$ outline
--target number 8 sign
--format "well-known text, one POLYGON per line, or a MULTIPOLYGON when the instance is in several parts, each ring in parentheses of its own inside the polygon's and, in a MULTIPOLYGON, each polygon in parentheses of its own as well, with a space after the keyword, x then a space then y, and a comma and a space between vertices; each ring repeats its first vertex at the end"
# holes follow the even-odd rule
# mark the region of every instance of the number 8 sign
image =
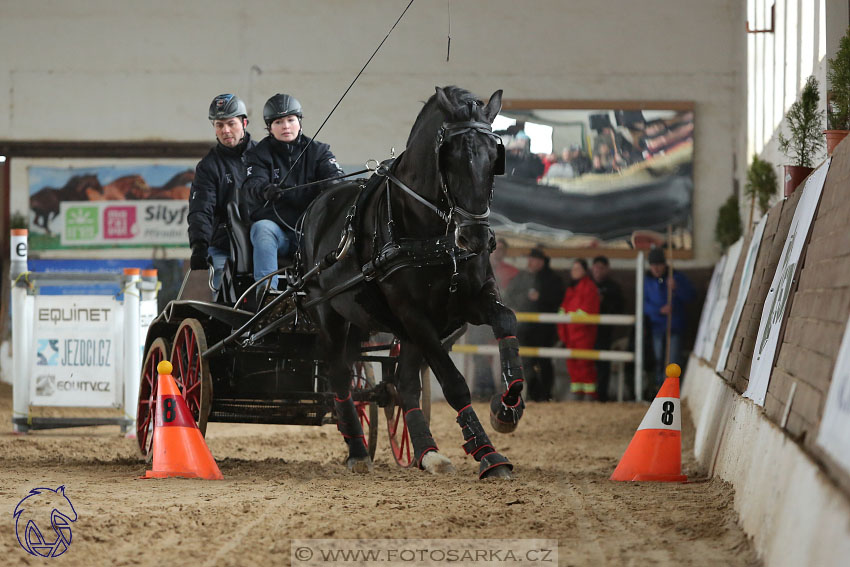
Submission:
POLYGON ((681 414, 680 399, 671 397, 656 397, 637 430, 648 429, 661 429, 681 431, 681 414))

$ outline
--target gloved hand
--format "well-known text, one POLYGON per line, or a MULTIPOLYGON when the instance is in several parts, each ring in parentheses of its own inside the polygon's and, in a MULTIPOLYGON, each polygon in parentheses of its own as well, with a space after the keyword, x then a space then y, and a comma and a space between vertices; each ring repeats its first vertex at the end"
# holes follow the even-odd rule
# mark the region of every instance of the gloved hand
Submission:
POLYGON ((269 184, 263 191, 263 198, 269 201, 274 201, 284 192, 283 188, 275 184, 269 184))
POLYGON ((209 264, 207 259, 208 255, 208 250, 206 246, 199 244, 192 247, 192 254, 190 260, 190 270, 204 270, 208 269, 209 264))

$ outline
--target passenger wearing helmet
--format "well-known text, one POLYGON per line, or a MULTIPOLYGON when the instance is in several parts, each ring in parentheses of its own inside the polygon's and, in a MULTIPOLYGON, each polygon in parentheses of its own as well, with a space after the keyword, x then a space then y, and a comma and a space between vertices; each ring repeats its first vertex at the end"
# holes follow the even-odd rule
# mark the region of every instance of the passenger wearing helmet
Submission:
POLYGON ((256 145, 245 129, 248 123, 246 104, 233 94, 221 94, 213 99, 209 109, 208 117, 214 128, 217 144, 197 165, 189 199, 188 230, 192 254, 190 264, 192 270, 208 268, 208 258, 211 258, 214 271, 213 286, 218 287, 226 260, 229 256, 229 240, 225 228, 227 203, 237 198, 237 194, 246 177, 245 152, 256 145))
MULTIPOLYGON (((245 211, 253 222, 250 233, 253 250, 254 279, 258 280, 278 269, 278 256, 289 257, 294 255, 297 245, 295 229, 298 220, 310 203, 323 188, 325 184, 297 187, 305 184, 334 178, 343 174, 329 145, 313 140, 303 134, 301 126, 302 108, 298 100, 287 94, 276 94, 265 103, 263 115, 269 134, 247 153, 248 176, 243 187, 248 202, 245 211)), ((272 283, 273 288, 277 288, 277 275, 272 283)))

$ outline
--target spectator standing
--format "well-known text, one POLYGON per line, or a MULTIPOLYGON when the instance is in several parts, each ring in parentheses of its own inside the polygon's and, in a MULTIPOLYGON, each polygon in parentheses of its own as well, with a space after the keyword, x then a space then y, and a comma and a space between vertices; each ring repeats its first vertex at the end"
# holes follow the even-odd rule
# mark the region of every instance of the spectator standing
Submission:
MULTIPOLYGON (((582 259, 576 259, 571 268, 571 284, 567 287, 559 312, 573 314, 599 314, 600 299, 597 287, 590 275, 586 261, 582 259)), ((595 362, 591 360, 569 358, 566 362, 571 384, 571 392, 576 400, 596 400, 596 371, 595 362)), ((594 349, 598 327, 592 324, 568 323, 570 324, 558 324, 558 335, 566 347, 572 349, 594 349)))
MULTIPOLYGON (((623 314, 625 307, 623 293, 620 285, 610 277, 610 265, 607 256, 596 256, 591 267, 592 276, 600 295, 600 314, 623 314)), ((609 361, 598 360, 596 364, 597 378, 596 383, 597 400, 602 401, 608 401, 608 391, 611 365, 609 361)), ((609 325, 598 325, 597 330, 597 337, 594 349, 601 350, 611 350, 613 327, 609 325)))
MULTIPOLYGON (((557 311, 564 292, 563 280, 550 268, 550 260, 541 247, 535 247, 529 252, 527 270, 522 271, 513 278, 504 296, 506 305, 515 311, 553 313, 557 311)), ((534 401, 546 401, 551 399, 554 373, 551 359, 543 357, 523 357, 523 366, 528 392, 528 399, 534 401)), ((555 325, 535 323, 519 323, 517 331, 518 339, 521 346, 541 347, 552 347, 557 339, 555 325)))
POLYGON ((662 249, 654 247, 649 254, 650 268, 644 279, 644 311, 650 322, 656 370, 656 389, 660 387, 665 377, 666 336, 668 316, 672 317, 671 328, 669 362, 683 365, 681 350, 682 338, 686 330, 687 323, 685 305, 695 299, 695 291, 689 279, 680 271, 673 272, 672 280, 669 275, 670 271, 662 249), (668 303, 668 284, 672 292, 672 303, 668 303))

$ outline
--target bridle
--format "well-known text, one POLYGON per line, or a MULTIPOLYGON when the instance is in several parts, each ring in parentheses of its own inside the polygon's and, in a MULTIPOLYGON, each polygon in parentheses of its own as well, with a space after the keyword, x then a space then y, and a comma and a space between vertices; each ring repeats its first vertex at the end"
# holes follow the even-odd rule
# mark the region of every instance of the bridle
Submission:
POLYGON ((504 172, 504 148, 500 136, 492 131, 492 127, 488 122, 470 121, 461 122, 444 122, 439 131, 435 148, 435 154, 441 188, 450 207, 450 213, 456 213, 462 220, 456 223, 458 228, 474 225, 489 225, 490 210, 489 205, 493 197, 493 187, 491 187, 488 199, 488 206, 485 212, 480 214, 472 213, 457 205, 445 181, 445 176, 440 166, 440 153, 443 146, 453 137, 470 132, 478 133, 497 139, 497 155, 494 174, 500 174, 499 169, 504 172))
POLYGON ((445 175, 440 166, 440 153, 442 148, 451 138, 470 132, 481 134, 494 138, 497 142, 497 155, 493 174, 500 175, 504 173, 505 150, 499 135, 492 131, 492 126, 488 122, 472 121, 462 121, 460 122, 443 122, 437 136, 435 146, 435 155, 441 189, 448 204, 448 212, 429 201, 413 190, 395 176, 388 165, 382 164, 377 167, 375 173, 386 178, 408 194, 421 204, 432 211, 448 225, 454 220, 458 228, 476 225, 488 226, 490 212, 489 203, 493 197, 493 190, 491 186, 487 209, 482 213, 472 213, 457 204, 445 180, 445 175))

